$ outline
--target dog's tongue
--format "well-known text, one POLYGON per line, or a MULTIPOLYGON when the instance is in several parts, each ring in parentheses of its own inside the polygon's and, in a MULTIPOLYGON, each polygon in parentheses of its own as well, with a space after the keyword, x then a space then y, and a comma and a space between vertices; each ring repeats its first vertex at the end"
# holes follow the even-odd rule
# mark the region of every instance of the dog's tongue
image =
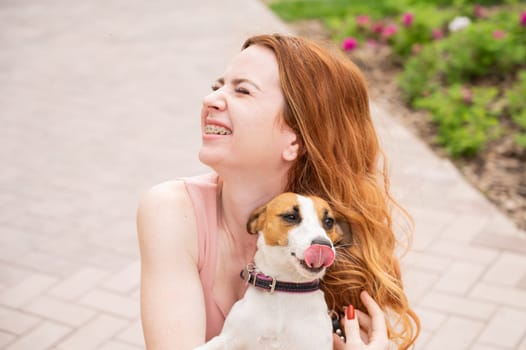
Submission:
POLYGON ((305 251, 304 256, 305 262, 309 267, 313 268, 328 267, 333 263, 335 256, 333 249, 327 245, 313 244, 305 251))

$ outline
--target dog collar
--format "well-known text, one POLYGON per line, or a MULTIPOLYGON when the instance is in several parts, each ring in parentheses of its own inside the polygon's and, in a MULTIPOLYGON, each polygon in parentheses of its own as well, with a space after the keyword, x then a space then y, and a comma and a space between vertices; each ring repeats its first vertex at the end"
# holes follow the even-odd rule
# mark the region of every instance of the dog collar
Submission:
POLYGON ((300 283, 279 281, 272 277, 257 271, 253 264, 248 264, 240 273, 240 277, 247 282, 246 283, 265 290, 272 294, 275 291, 279 291, 293 293, 303 293, 312 292, 320 289, 320 283, 319 279, 309 282, 300 283))

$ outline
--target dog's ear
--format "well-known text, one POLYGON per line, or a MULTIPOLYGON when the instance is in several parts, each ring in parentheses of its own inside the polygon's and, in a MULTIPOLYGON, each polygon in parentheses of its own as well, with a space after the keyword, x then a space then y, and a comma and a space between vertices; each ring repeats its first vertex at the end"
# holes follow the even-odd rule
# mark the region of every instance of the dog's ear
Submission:
POLYGON ((256 209, 251 213, 247 222, 247 232, 251 234, 258 234, 258 232, 262 229, 262 225, 265 219, 266 211, 266 206, 263 206, 256 209))
POLYGON ((336 243, 339 245, 349 245, 353 243, 353 240, 351 226, 346 218, 342 216, 338 215, 337 215, 335 219, 336 223, 335 227, 337 232, 341 238, 336 243))

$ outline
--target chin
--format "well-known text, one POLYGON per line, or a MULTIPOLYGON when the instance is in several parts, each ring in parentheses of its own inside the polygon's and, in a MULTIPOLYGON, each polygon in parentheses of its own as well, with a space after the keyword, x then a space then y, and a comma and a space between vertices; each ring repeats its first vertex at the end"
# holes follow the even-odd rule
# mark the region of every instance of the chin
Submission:
POLYGON ((229 159, 225 154, 221 153, 216 149, 212 149, 202 146, 198 154, 198 158, 200 162, 217 172, 217 169, 225 166, 225 159, 229 159))
POLYGON ((198 158, 200 161, 202 163, 210 167, 213 167, 213 165, 216 161, 215 158, 217 157, 214 157, 208 152, 202 149, 201 149, 198 154, 198 158))

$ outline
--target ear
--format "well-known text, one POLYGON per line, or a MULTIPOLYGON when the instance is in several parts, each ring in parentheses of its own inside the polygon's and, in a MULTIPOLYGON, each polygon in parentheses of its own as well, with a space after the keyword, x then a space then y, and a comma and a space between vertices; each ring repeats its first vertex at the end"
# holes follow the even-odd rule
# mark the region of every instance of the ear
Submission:
POLYGON ((251 213, 247 222, 247 232, 251 234, 258 234, 258 233, 262 228, 263 223, 265 219, 266 211, 266 206, 263 206, 258 208, 251 213))
POLYGON ((298 136, 290 129, 289 128, 286 132, 287 142, 286 140, 286 145, 282 153, 282 156, 285 161, 289 161, 289 162, 293 161, 297 159, 300 151, 300 142, 298 136))
POLYGON ((338 240, 337 245, 349 245, 353 243, 353 240, 351 227, 349 223, 345 217, 341 216, 337 216, 335 219, 336 223, 335 227, 338 234, 339 234, 341 238, 342 239, 338 240))

